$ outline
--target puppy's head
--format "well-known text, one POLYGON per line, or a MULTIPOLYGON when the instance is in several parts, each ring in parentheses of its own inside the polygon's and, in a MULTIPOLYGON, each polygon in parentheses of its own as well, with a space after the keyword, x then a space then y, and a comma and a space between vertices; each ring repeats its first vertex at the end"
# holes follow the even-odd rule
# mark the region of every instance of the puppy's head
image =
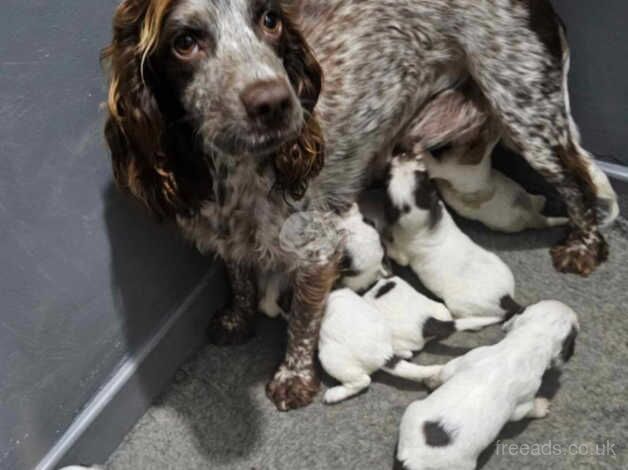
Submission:
POLYGON ((399 223, 404 229, 411 230, 430 229, 434 227, 442 217, 443 208, 439 198, 437 190, 430 178, 422 161, 404 154, 393 158, 389 170, 387 184, 386 217, 389 224, 399 223))
POLYGON ((362 291, 368 288, 381 277, 388 273, 384 265, 384 249, 379 234, 370 221, 363 216, 357 204, 353 204, 347 212, 340 215, 339 227, 345 234, 345 240, 344 251, 340 266, 342 276, 341 283, 357 291, 362 291))
POLYGON ((302 195, 308 180, 321 170, 323 154, 322 136, 313 112, 321 87, 322 76, 320 68, 287 11, 275 0, 124 0, 115 12, 112 43, 103 51, 103 59, 110 69, 109 110, 106 134, 112 153, 115 176, 121 185, 127 187, 158 213, 167 214, 175 209, 181 198, 183 156, 189 149, 180 149, 180 141, 195 140, 204 155, 219 153, 237 158, 256 158, 272 156, 279 185, 294 197, 302 195), (175 139, 176 133, 187 132, 186 138, 175 139))
POLYGON ((516 315, 503 326, 506 331, 512 331, 523 328, 529 328, 544 335, 550 335, 553 347, 552 365, 558 367, 569 361, 575 352, 575 342, 580 328, 577 315, 570 307, 558 301, 542 301, 525 309, 522 313, 516 315))

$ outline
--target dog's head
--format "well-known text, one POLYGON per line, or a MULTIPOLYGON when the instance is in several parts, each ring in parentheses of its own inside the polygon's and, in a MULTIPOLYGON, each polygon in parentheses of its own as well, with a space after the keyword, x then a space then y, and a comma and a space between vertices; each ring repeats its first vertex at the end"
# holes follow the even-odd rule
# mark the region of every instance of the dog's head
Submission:
POLYGON ((106 135, 112 154, 114 173, 119 184, 129 189, 159 215, 169 216, 194 203, 197 195, 191 193, 190 186, 203 187, 202 181, 192 186, 186 178, 198 178, 204 166, 189 155, 196 152, 204 156, 220 154, 232 159, 272 157, 278 186, 297 199, 304 193, 308 181, 320 171, 323 163, 323 145, 321 132, 313 113, 321 89, 322 73, 306 42, 291 19, 292 15, 275 0, 124 0, 115 12, 112 43, 103 51, 103 59, 110 71, 110 81, 106 135), (190 148, 190 141, 196 142, 194 150, 190 148))

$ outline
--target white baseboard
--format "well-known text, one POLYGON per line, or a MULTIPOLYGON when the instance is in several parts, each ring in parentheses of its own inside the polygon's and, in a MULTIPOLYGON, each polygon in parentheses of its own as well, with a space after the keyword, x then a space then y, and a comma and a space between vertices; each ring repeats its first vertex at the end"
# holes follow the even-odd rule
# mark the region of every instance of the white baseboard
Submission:
POLYGON ((621 165, 600 161, 598 160, 597 162, 600 167, 608 175, 613 178, 624 181, 628 182, 628 167, 621 165))
POLYGON ((199 282, 186 297, 179 307, 173 311, 155 333, 134 355, 127 357, 113 375, 87 404, 56 444, 37 465, 36 470, 54 470, 65 465, 103 463, 149 406, 184 361, 205 342, 205 327, 212 312, 209 307, 213 306, 215 310, 225 303, 228 288, 219 264, 216 264, 199 282))

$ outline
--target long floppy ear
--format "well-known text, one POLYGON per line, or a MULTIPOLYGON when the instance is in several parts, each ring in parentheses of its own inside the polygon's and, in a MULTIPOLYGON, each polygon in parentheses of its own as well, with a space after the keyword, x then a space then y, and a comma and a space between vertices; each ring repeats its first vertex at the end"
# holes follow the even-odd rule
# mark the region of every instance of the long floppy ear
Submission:
POLYGON ((155 97, 146 81, 145 73, 150 56, 156 46, 163 18, 173 0, 124 0, 116 10, 113 22, 113 38, 111 44, 102 51, 101 60, 109 70, 110 78, 108 101, 108 116, 105 128, 105 134, 111 153, 114 177, 119 186, 128 190, 160 218, 169 218, 186 208, 179 195, 177 179, 174 172, 172 159, 168 157, 164 143, 164 121, 155 97))
POLYGON ((280 148, 275 158, 275 168, 277 175, 277 186, 285 191, 293 198, 300 199, 304 195, 310 180, 319 174, 324 164, 324 141, 322 132, 314 111, 322 86, 323 74, 320 66, 295 23, 291 19, 289 8, 284 23, 283 46, 280 51, 282 55, 285 69, 304 110, 305 123, 301 134, 295 142, 288 143, 280 148))

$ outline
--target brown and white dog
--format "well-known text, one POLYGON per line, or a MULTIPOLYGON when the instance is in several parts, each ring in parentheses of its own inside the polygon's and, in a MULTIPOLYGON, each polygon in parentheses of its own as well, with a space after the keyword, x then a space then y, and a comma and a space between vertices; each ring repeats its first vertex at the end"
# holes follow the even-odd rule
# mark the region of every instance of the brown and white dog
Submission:
POLYGON ((311 402, 319 387, 314 368, 315 350, 326 297, 336 279, 340 256, 334 251, 325 259, 306 259, 282 249, 278 239, 284 222, 296 212, 343 212, 385 164, 377 155, 390 155, 422 108, 436 95, 467 80, 484 98, 507 138, 537 170, 558 188, 567 205, 572 229, 565 242, 551 251, 556 265, 563 271, 588 274, 607 257, 607 245, 598 229, 600 207, 612 214, 616 197, 579 142, 566 97, 560 24, 548 0, 301 0, 286 4, 277 0, 123 0, 115 14, 112 41, 102 56, 110 71, 109 114, 106 130, 116 180, 157 215, 177 222, 185 234, 203 251, 214 251, 226 260, 234 296, 230 308, 213 319, 211 330, 214 342, 231 343, 248 338, 256 308, 256 275, 261 271, 286 271, 295 290, 289 316, 287 356, 266 391, 280 410, 298 408, 311 402))

